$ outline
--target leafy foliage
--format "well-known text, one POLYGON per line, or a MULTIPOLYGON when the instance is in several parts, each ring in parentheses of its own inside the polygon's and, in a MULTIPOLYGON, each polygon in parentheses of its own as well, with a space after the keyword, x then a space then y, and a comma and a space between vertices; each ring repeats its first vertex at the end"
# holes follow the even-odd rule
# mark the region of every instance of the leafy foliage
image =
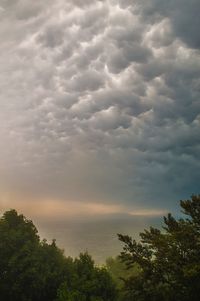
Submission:
POLYGON ((124 282, 124 280, 128 279, 131 276, 136 276, 138 275, 140 271, 140 267, 136 264, 131 267, 131 268, 127 270, 127 266, 126 266, 125 262, 122 261, 119 256, 115 257, 116 258, 111 257, 107 258, 106 263, 106 268, 112 277, 118 288, 118 289, 122 289, 124 282))
POLYGON ((0 220, 0 292, 1 300, 12 301, 53 301, 57 300, 84 301, 113 301, 115 297, 115 286, 110 276, 106 270, 95 267, 91 257, 87 254, 81 254, 80 257, 74 260, 72 258, 64 256, 63 251, 58 248, 54 239, 50 245, 44 240, 41 242, 36 228, 31 221, 26 219, 23 215, 19 215, 15 210, 11 210, 4 213, 0 220))
POLYGON ((83 253, 85 254, 80 254, 79 258, 74 260, 75 277, 74 277, 68 282, 63 283, 60 288, 58 294, 58 301, 116 301, 116 289, 111 277, 105 268, 100 268, 95 266, 93 261, 91 257, 88 253, 83 253))
POLYGON ((183 217, 178 219, 169 214, 164 219, 163 230, 152 227, 140 234, 141 239, 139 242, 126 235, 118 235, 120 240, 124 243, 123 251, 119 257, 108 259, 105 267, 97 267, 88 253, 81 253, 79 257, 74 259, 65 256, 62 250, 58 248, 54 239, 50 244, 45 240, 41 241, 36 228, 32 222, 14 210, 6 211, 0 219, 0 295, 2 300, 11 301, 117 301, 180 301, 199 300, 200 290, 200 196, 193 195, 190 200, 180 201, 183 217))
POLYGON ((200 292, 200 196, 193 195, 190 200, 180 202, 182 213, 186 215, 186 218, 175 219, 170 213, 164 219, 163 231, 152 227, 140 234, 141 241, 137 242, 129 236, 118 234, 119 238, 124 244, 123 251, 120 256, 123 261, 130 267, 137 263, 140 267, 141 271, 138 276, 133 275, 126 280, 124 288, 125 292, 125 300, 148 301, 155 301, 159 300, 170 301, 187 301, 191 300, 195 301, 199 300, 200 292))

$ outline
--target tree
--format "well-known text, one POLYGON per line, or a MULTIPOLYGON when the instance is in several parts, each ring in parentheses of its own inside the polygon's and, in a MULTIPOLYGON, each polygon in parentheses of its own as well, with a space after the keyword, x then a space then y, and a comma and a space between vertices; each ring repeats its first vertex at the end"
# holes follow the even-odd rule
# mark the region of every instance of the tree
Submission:
POLYGON ((58 288, 63 281, 68 277, 68 267, 70 264, 70 259, 65 258, 62 252, 56 245, 54 240, 50 245, 45 240, 41 242, 37 230, 32 221, 26 219, 23 215, 19 214, 14 210, 11 210, 4 213, 0 220, 0 295, 2 300, 11 301, 28 301, 32 300, 36 301, 55 300, 58 288))
POLYGON ((106 259, 106 268, 110 274, 116 284, 117 288, 120 289, 123 287, 124 280, 128 279, 129 277, 134 275, 136 276, 139 274, 140 270, 139 266, 136 264, 129 269, 127 271, 127 267, 126 264, 122 261, 121 260, 119 256, 118 256, 114 258, 112 257, 110 257, 106 259))
POLYGON ((117 296, 118 296, 117 300, 119 301, 123 301, 124 297, 124 293, 123 289, 124 281, 126 281, 131 276, 135 276, 135 277, 139 274, 140 270, 140 267, 136 264, 135 264, 130 268, 127 271, 127 267, 126 264, 122 261, 121 260, 119 256, 115 257, 116 258, 111 257, 107 258, 106 263, 106 268, 109 273, 111 276, 116 286, 117 290, 117 296))
POLYGON ((58 292, 58 301, 116 301, 116 290, 115 285, 110 275, 106 269, 95 266, 94 262, 89 254, 87 253, 81 253, 79 257, 74 260, 74 276, 70 279, 62 284, 58 292))
POLYGON ((105 268, 96 267, 90 255, 86 253, 80 254, 79 258, 73 259, 69 257, 65 257, 63 251, 57 247, 55 240, 48 244, 46 240, 41 241, 39 237, 38 232, 32 221, 26 219, 23 215, 19 214, 13 209, 4 213, 0 220, 0 292, 1 300, 12 301, 55 301, 56 299, 60 301, 115 301, 116 292, 115 285, 111 277, 105 268))
POLYGON ((173 301, 177 300, 182 301, 187 301, 191 300, 195 301, 199 300, 200 292, 200 195, 193 195, 190 200, 180 201, 180 205, 185 218, 176 219, 169 213, 164 219, 164 223, 162 231, 156 228, 150 227, 150 229, 140 233, 141 241, 139 242, 126 235, 118 235, 120 240, 125 244, 120 256, 122 260, 126 263, 129 268, 136 263, 140 266, 140 271, 139 275, 129 277, 124 283, 125 300, 147 301, 173 301))

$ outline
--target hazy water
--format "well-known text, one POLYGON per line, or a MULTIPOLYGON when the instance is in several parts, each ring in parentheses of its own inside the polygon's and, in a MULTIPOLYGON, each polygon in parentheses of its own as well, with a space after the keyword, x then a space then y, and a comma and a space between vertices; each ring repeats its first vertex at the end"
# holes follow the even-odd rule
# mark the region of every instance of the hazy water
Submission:
POLYGON ((160 217, 153 218, 145 217, 116 217, 114 218, 98 220, 78 221, 58 221, 38 222, 37 224, 41 238, 46 238, 49 240, 55 238, 59 247, 65 249, 65 254, 73 257, 78 256, 79 253, 87 250, 90 253, 97 263, 103 263, 107 257, 118 255, 122 249, 122 244, 117 237, 117 233, 126 234, 133 236, 138 240, 139 233, 150 225, 160 227, 163 219, 160 217))

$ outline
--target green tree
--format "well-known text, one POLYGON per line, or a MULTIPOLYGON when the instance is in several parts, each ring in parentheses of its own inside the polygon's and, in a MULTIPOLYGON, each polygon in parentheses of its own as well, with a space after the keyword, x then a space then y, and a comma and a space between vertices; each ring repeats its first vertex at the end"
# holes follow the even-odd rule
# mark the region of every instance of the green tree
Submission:
POLYGON ((116 286, 117 290, 117 300, 119 301, 123 301, 124 299, 124 292, 123 288, 124 286, 124 282, 132 276, 136 277, 140 272, 140 266, 139 268, 138 264, 133 264, 128 270, 126 264, 121 260, 119 256, 118 256, 114 258, 111 257, 107 258, 106 263, 106 268, 109 273, 111 276, 116 286))
POLYGON ((40 241, 37 229, 31 221, 26 219, 23 215, 19 214, 13 209, 4 213, 0 220, 0 296, 1 300, 12 301, 53 301, 57 300, 62 301, 115 301, 116 291, 114 283, 110 275, 105 268, 96 267, 90 255, 86 253, 80 254, 79 258, 73 259, 69 257, 65 257, 63 251, 58 248, 54 240, 49 245, 46 240, 40 241))
POLYGON ((116 301, 116 290, 115 285, 110 275, 106 269, 95 266, 94 262, 91 257, 88 253, 84 253, 74 260, 74 273, 72 278, 62 284, 58 292, 58 301, 116 301))
POLYGON ((177 300, 182 301, 187 301, 191 300, 195 301, 199 300, 200 292, 200 195, 193 195, 190 200, 180 201, 180 205, 185 218, 176 219, 170 214, 164 218, 163 231, 152 227, 140 234, 141 241, 137 242, 129 236, 119 234, 119 239, 125 244, 122 252, 120 256, 123 261, 130 267, 137 262, 141 270, 139 275, 129 277, 125 282, 124 288, 125 296, 124 300, 149 301, 173 301, 177 300))
POLYGON ((46 301, 44 300, 52 301, 56 298, 57 290, 60 285, 68 276, 68 272, 70 264, 70 259, 65 258, 62 252, 56 245, 54 240, 50 245, 45 241, 41 242, 36 228, 31 221, 26 219, 23 215, 19 214, 14 210, 11 210, 4 213, 0 220, 0 292, 1 300, 12 301, 46 301))
POLYGON ((116 284, 117 288, 120 289, 123 287, 124 281, 125 280, 134 275, 137 276, 140 272, 140 268, 137 264, 133 265, 130 269, 127 270, 127 266, 126 266, 125 262, 122 261, 118 255, 117 257, 113 258, 114 257, 110 257, 106 259, 106 268, 107 270, 110 274, 116 284))

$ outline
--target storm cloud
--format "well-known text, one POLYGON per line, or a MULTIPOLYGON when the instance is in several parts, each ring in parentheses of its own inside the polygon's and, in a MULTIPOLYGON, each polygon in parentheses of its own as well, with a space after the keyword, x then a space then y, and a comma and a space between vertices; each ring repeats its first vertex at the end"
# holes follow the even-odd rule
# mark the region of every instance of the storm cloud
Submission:
POLYGON ((199 20, 200 2, 196 0, 178 0, 165 2, 160 0, 138 1, 121 0, 89 1, 60 1, 0 0, 0 17, 1 21, 0 34, 0 141, 1 145, 0 162, 0 188, 3 201, 12 195, 18 195, 24 198, 47 199, 87 204, 92 203, 133 208, 147 208, 173 209, 179 199, 198 192, 200 177, 200 57, 199 20))

